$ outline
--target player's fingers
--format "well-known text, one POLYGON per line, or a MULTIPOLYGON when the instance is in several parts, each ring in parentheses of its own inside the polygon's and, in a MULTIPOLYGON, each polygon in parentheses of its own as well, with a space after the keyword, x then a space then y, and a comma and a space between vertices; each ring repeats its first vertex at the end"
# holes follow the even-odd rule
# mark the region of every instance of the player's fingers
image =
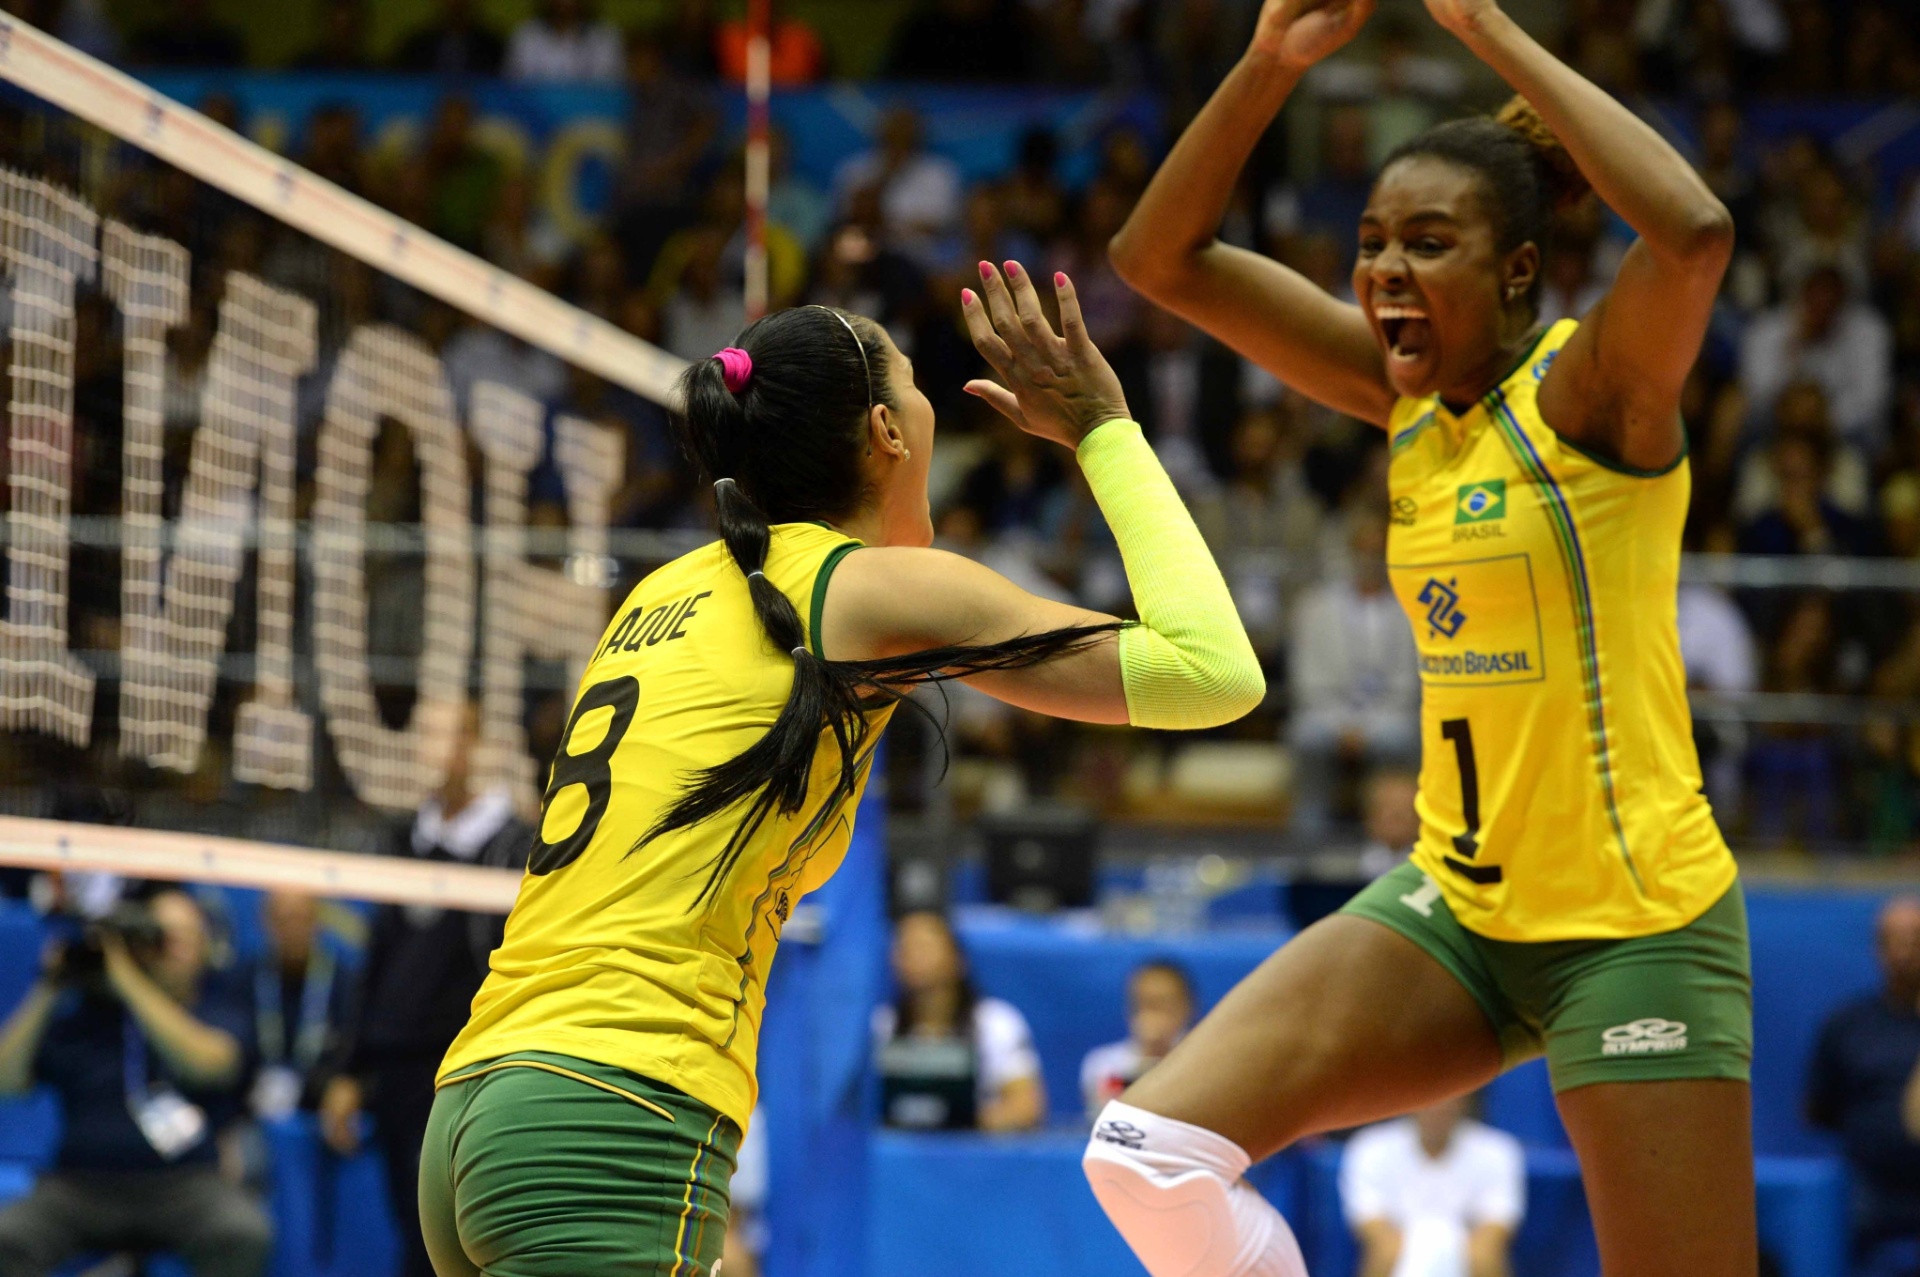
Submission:
POLYGON ((1032 360, 1035 356, 1032 343, 1021 324, 1011 296, 998 269, 990 262, 982 261, 980 265, 983 298, 992 326, 1016 358, 1032 360))
POLYGON ((1004 265, 1007 282, 1023 330, 1037 349, 1051 356, 1059 353, 1060 340, 1043 313, 1037 293, 1029 274, 1017 261, 1008 260, 1004 265))
POLYGON ((966 392, 982 399, 1015 424, 1024 427, 1024 419, 1015 396, 1003 386, 989 380, 977 379, 967 382, 963 388, 966 392))
POLYGON ((1055 272, 1054 281, 1061 320, 1062 337, 1070 347, 1077 350, 1092 345, 1077 298, 1077 294, 1069 277, 1063 272, 1055 272))
POLYGON ((961 297, 964 319, 971 339, 977 350, 995 372, 1003 377, 1009 377, 1013 366, 1013 354, 996 330, 982 299, 971 290, 963 289, 961 297))

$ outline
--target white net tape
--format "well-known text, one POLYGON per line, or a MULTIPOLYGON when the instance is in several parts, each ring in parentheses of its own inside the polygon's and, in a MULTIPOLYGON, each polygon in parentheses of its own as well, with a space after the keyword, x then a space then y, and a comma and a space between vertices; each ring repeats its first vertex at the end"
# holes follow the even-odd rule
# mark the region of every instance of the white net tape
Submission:
POLYGON ((511 909, 522 876, 514 871, 448 863, 319 851, 223 837, 0 816, 0 864, 51 871, 91 871, 137 878, 217 884, 351 899, 505 913, 511 909))

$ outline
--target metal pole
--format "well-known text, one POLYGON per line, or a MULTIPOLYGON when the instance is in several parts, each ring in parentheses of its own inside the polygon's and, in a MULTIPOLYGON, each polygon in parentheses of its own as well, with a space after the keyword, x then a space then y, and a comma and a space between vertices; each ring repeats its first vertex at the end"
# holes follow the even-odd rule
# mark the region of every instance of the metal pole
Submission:
POLYGON ((745 158, 746 178, 745 211, 745 310, 748 321, 764 316, 769 304, 768 269, 766 250, 766 211, 770 188, 769 129, 771 0, 749 0, 746 87, 748 110, 745 158))

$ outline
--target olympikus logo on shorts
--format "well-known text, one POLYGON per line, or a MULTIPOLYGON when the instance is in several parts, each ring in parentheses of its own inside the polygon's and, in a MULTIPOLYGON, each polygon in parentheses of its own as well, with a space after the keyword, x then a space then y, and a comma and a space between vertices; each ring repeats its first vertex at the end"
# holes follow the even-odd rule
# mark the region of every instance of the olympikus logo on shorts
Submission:
POLYGON ((1099 1123, 1094 1132, 1094 1138, 1128 1149, 1138 1151, 1144 1148, 1144 1143, 1147 1133, 1142 1129, 1123 1120, 1111 1119, 1099 1123))
POLYGON ((1603 1054, 1608 1056, 1674 1052, 1684 1050, 1688 1045, 1686 1024, 1659 1018, 1647 1018, 1607 1029, 1603 1033, 1603 1054))

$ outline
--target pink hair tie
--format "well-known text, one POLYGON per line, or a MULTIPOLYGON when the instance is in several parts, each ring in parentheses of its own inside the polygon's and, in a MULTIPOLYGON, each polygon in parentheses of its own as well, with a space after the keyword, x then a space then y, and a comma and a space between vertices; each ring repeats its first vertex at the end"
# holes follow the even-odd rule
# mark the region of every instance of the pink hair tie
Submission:
POLYGON ((723 383, 731 393, 738 394, 744 389, 752 373, 753 364, 750 355, 743 349, 728 346, 711 357, 722 365, 723 383))

